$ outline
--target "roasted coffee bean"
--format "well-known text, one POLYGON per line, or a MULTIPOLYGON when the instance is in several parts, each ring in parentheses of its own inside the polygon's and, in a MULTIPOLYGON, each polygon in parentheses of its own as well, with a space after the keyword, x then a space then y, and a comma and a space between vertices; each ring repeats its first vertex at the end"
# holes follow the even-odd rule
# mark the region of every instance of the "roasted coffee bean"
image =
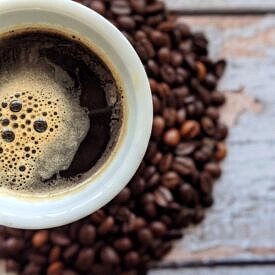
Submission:
POLYGON ((179 175, 175 172, 174 171, 170 171, 164 174, 163 175, 161 180, 162 184, 163 185, 169 189, 173 189, 179 185, 181 180, 179 175))
POLYGON ((159 168, 160 172, 164 172, 168 171, 171 167, 173 160, 173 155, 171 153, 167 153, 169 154, 164 155, 159 163, 159 168))
POLYGON ((214 121, 217 121, 219 118, 220 117, 218 109, 214 107, 211 106, 207 108, 206 113, 207 116, 214 121))
POLYGON ((155 60, 149 59, 151 60, 148 60, 146 69, 147 69, 148 74, 152 74, 154 77, 158 77, 160 72, 160 70, 158 65, 155 60))
POLYGON ((213 92, 211 95, 211 101, 213 105, 218 106, 223 105, 225 101, 225 97, 223 93, 219 92, 213 92))
POLYGON ((188 206, 195 206, 195 203, 196 205, 198 199, 198 195, 192 186, 186 183, 182 184, 179 190, 179 194, 182 202, 183 203, 188 206))
POLYGON ((101 235, 105 235, 112 231, 113 227, 115 222, 113 217, 107 217, 100 225, 97 230, 97 233, 101 235))
POLYGON ((213 178, 217 178, 220 177, 221 173, 221 169, 219 165, 219 164, 212 162, 207 163, 204 167, 204 170, 208 172, 213 178))
POLYGON ((160 63, 163 64, 168 63, 170 62, 171 54, 170 49, 166 47, 163 47, 159 49, 158 54, 158 58, 160 63))
POLYGON ((201 130, 200 129, 200 125, 197 121, 193 120, 188 120, 184 122, 183 123, 180 129, 180 133, 183 138, 191 139, 195 138, 199 135, 201 130))
POLYGON ((214 72, 216 76, 216 77, 220 78, 223 74, 225 69, 226 64, 225 60, 221 60, 217 62, 214 65, 214 72))
POLYGON ((215 134, 214 135, 215 139, 220 140, 220 141, 225 139, 226 138, 228 134, 228 130, 226 126, 224 124, 220 123, 219 122, 215 130, 215 134))
POLYGON ((92 266, 94 259, 94 254, 95 254, 93 249, 91 248, 83 248, 79 253, 75 264, 78 269, 78 270, 82 271, 86 271, 92 266))
POLYGON ((32 238, 32 244, 33 246, 38 248, 41 247, 48 242, 49 236, 49 234, 48 230, 41 230, 36 232, 35 232, 32 238))
POLYGON ((202 62, 198 61, 196 64, 197 68, 197 76, 200 81, 203 81, 205 79, 207 72, 206 68, 204 64, 202 62))
POLYGON ((194 142, 184 142, 186 143, 181 143, 177 146, 175 151, 176 155, 181 156, 187 156, 192 154, 195 150, 197 146, 198 145, 194 142))
POLYGON ((184 176, 187 175, 191 175, 195 173, 196 171, 196 167, 194 162, 191 158, 183 157, 175 157, 172 166, 173 170, 184 176))
POLYGON ((126 253, 124 257, 124 261, 126 266, 132 268, 138 266, 141 260, 140 257, 141 256, 137 253, 139 252, 133 251, 129 251, 131 252, 126 253))
POLYGON ((131 12, 131 6, 130 6, 128 1, 122 0, 117 0, 112 2, 110 9, 111 10, 113 14, 121 16, 122 15, 129 15, 131 12))
POLYGON ((51 240, 53 244, 62 246, 66 246, 70 244, 70 242, 71 242, 69 238, 65 233, 59 232, 51 232, 50 237, 51 240))
POLYGON ((80 228, 79 235, 79 239, 81 243, 85 246, 89 246, 93 244, 96 236, 96 230, 94 226, 93 225, 85 224, 80 228))
POLYGON ((164 130, 165 126, 165 119, 163 117, 159 116, 155 116, 153 120, 153 126, 152 131, 153 137, 157 138, 161 137, 162 134, 164 130))
POLYGON ((163 80, 168 83, 171 84, 173 84, 176 80, 176 73, 173 67, 167 64, 165 64, 161 67, 160 72, 161 75, 163 80))
POLYGON ((114 248, 118 251, 127 251, 131 249, 133 245, 132 241, 131 240, 131 239, 125 237, 123 238, 117 239, 114 243, 114 248))
POLYGON ((207 135, 212 136, 215 134, 215 125, 213 121, 208 117, 203 117, 201 120, 201 124, 202 128, 207 135))
POLYGON ((131 17, 127 16, 121 16, 117 18, 117 22, 118 22, 120 28, 124 30, 131 30, 135 28, 136 24, 135 22, 131 17))
POLYGON ((93 1, 89 3, 89 7, 100 14, 103 15, 105 14, 106 10, 104 3, 101 2, 103 1, 96 0, 94 1, 93 1))
POLYGON ((226 147, 224 143, 220 142, 216 144, 216 148, 215 157, 217 161, 220 161, 224 159, 227 153, 226 147))
MULTIPOLYGON (((225 95, 217 90, 217 83, 225 68, 225 60, 213 61, 207 56, 207 40, 202 33, 193 33, 188 26, 169 14, 160 0, 76 0, 99 13, 120 29, 139 55, 147 73, 151 90, 154 115, 152 133, 146 154, 137 171, 126 187, 107 205, 85 218, 69 225, 54 229, 33 231, 12 229, 0 226, 0 257, 6 259, 6 269, 21 275, 60 274, 65 275, 88 274, 103 275, 107 274, 118 275, 133 275, 144 274, 154 261, 163 257, 171 248, 171 241, 182 236, 182 228, 194 223, 200 223, 204 217, 205 208, 213 204, 212 191, 215 179, 221 175, 220 161, 226 156, 226 147, 224 140, 228 133, 226 126, 220 122, 220 107, 225 101, 225 95)), ((13 122, 4 122, 4 115, 1 111, 2 126, 12 128, 2 129, 2 137, 5 130, 11 131, 14 135, 7 136, 5 140, 11 142, 16 139, 16 128, 13 122)), ((11 108, 11 100, 1 102, 1 108, 11 108)), ((32 113, 32 107, 27 106, 25 111, 32 113)), ((14 108, 14 112, 20 110, 18 103, 14 108)), ((4 148, 0 148, 0 154, 5 153, 4 148)), ((14 99, 21 103, 19 96, 14 99)), ((13 119, 18 119, 15 113, 13 119)), ((47 127, 42 127, 45 132, 47 127)))
POLYGON ((110 246, 106 246, 101 249, 100 256, 102 262, 108 264, 118 264, 120 261, 120 259, 118 255, 115 250, 111 247, 110 246))
POLYGON ((181 139, 179 130, 175 128, 172 128, 170 129, 164 133, 164 135, 163 139, 165 143, 166 144, 170 146, 175 146, 179 144, 180 140, 181 139))

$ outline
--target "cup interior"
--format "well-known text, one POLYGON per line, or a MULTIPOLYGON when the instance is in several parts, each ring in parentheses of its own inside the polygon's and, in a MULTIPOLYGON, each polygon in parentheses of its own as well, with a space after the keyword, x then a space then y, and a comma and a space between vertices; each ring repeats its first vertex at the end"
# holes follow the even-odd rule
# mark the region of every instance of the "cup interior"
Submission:
POLYGON ((152 117, 152 103, 150 89, 145 71, 142 64, 133 48, 123 35, 111 24, 101 16, 85 7, 72 1, 62 0, 50 0, 46 1, 40 0, 33 1, 29 0, 15 1, 6 0, 0 2, 0 34, 10 30, 27 27, 35 27, 40 26, 74 34, 84 39, 111 69, 114 74, 119 78, 125 97, 125 115, 119 141, 108 161, 94 175, 72 189, 63 193, 40 196, 36 195, 28 198, 7 193, 0 193, 0 223, 7 226, 28 229, 48 228, 66 224, 84 217, 100 208, 112 199, 129 181, 137 169, 145 153, 151 133, 152 117))

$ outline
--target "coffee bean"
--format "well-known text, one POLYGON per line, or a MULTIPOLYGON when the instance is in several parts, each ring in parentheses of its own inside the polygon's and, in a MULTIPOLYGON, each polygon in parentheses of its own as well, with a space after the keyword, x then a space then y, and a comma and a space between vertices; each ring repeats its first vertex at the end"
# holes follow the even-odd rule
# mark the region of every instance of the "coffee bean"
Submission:
POLYGON ((127 253, 126 253, 124 257, 124 261, 126 266, 131 268, 134 267, 138 266, 140 262, 140 255, 135 251, 131 251, 127 253))
POLYGON ((32 244, 33 246, 38 248, 41 247, 48 242, 49 236, 49 234, 48 230, 42 230, 35 232, 35 233, 32 238, 32 244))
POLYGON ((120 1, 115 1, 112 3, 110 8, 113 14, 114 13, 116 15, 120 15, 118 16, 125 15, 129 15, 131 12, 131 7, 128 2, 129 1, 118 0, 120 1))
POLYGON ((65 260, 69 260, 74 257, 74 256, 78 254, 79 246, 78 244, 73 244, 69 246, 64 250, 63 255, 63 256, 65 260))
POLYGON ((165 187, 158 187, 154 193, 155 198, 154 199, 155 202, 158 206, 163 207, 167 207, 170 201, 171 202, 173 200, 173 196, 171 192, 165 187))
POLYGON ((103 3, 100 1, 94 0, 96 1, 91 1, 93 2, 89 3, 89 7, 95 11, 102 15, 105 13, 106 9, 104 3, 103 3))
POLYGON ((157 30, 153 30, 150 34, 149 37, 153 44, 160 47, 163 46, 169 47, 171 43, 170 39, 168 35, 157 30))
POLYGON ((213 179, 210 174, 211 173, 209 173, 205 171, 206 172, 202 172, 200 176, 200 188, 202 192, 206 194, 210 194, 212 192, 213 184, 213 179))
POLYGON ((64 268, 63 264, 60 262, 56 262, 52 263, 48 268, 47 271, 47 275, 62 275, 62 272, 64 268))
POLYGON ((197 121, 193 120, 188 120, 184 122, 183 123, 181 127, 180 132, 180 133, 182 137, 190 139, 196 138, 200 133, 200 125, 197 121))
POLYGON ((163 174, 161 181, 163 185, 169 189, 173 189, 179 185, 180 183, 180 179, 179 175, 175 172, 174 171, 170 171, 163 174))
POLYGON ((225 60, 221 60, 217 62, 214 65, 214 72, 216 76, 216 77, 220 78, 223 74, 225 69, 226 64, 225 60))
POLYGON ((139 178, 136 178, 133 182, 132 180, 130 187, 131 185, 131 190, 133 194, 134 195, 138 195, 142 193, 145 189, 145 182, 143 178, 137 177, 139 178))
POLYGON ((170 146, 177 146, 175 145, 179 144, 181 137, 180 138, 180 133, 176 128, 172 128, 170 129, 164 133, 163 141, 166 142, 164 143, 170 146))
POLYGON ((155 77, 159 76, 160 70, 158 65, 155 60, 150 59, 149 61, 148 59, 147 66, 147 71, 148 73, 153 75, 155 77))
POLYGON ((153 120, 153 124, 152 133, 155 138, 159 138, 162 134, 163 131, 165 127, 165 121, 163 117, 159 116, 155 116, 153 120))
POLYGON ((89 246, 93 244, 96 236, 96 230, 94 226, 92 225, 85 224, 80 228, 79 235, 79 239, 81 243, 85 246, 89 246))
POLYGON ((165 121, 165 125, 168 127, 172 127, 175 126, 176 120, 177 122, 178 115, 177 111, 173 108, 165 108, 163 112, 163 117, 165 121))
POLYGON ((221 141, 225 139, 226 138, 228 134, 228 130, 226 126, 224 124, 220 123, 218 123, 218 124, 215 131, 214 136, 216 139, 221 141))
POLYGON ((176 73, 172 66, 168 65, 169 64, 165 64, 161 67, 160 72, 161 75, 163 80, 168 83, 171 84, 173 84, 176 80, 176 73))
POLYGON ((114 248, 118 251, 124 251, 122 252, 130 250, 132 248, 133 244, 131 240, 131 239, 125 237, 123 238, 117 239, 114 243, 114 248))
POLYGON ((66 246, 70 244, 71 241, 70 240, 66 234, 61 232, 51 232, 50 237, 51 240, 53 244, 62 246, 66 246))
POLYGON ((177 67, 181 66, 181 65, 183 61, 183 57, 181 53, 176 51, 173 51, 171 54, 170 61, 173 67, 177 67))
POLYGON ((208 117, 203 117, 201 120, 201 124, 202 128, 207 135, 212 136, 215 134, 215 126, 212 120, 208 117))
POLYGON ((207 72, 206 68, 204 64, 201 62, 199 60, 196 64, 197 68, 197 75, 199 80, 202 81, 205 79, 207 72))
POLYGON ((138 232, 138 238, 141 243, 145 245, 147 245, 152 241, 153 237, 152 233, 149 229, 145 228, 147 229, 143 229, 138 232))
POLYGON ((211 95, 211 101, 213 105, 218 106, 223 105, 225 101, 225 96, 220 92, 213 92, 211 95))
POLYGON ((159 163, 159 168, 160 172, 164 172, 168 171, 171 167, 173 160, 173 155, 170 153, 164 155, 159 163))
POLYGON ((221 173, 221 169, 219 165, 219 164, 212 162, 214 163, 210 162, 208 163, 204 166, 204 170, 208 172, 212 177, 216 178, 220 177, 221 173))
POLYGON ((91 248, 83 248, 79 253, 75 264, 78 269, 78 270, 83 271, 88 271, 93 263, 94 259, 94 254, 95 256, 94 250, 91 248))
POLYGON ((194 142, 187 142, 183 143, 180 143, 176 148, 176 149, 175 153, 179 156, 187 156, 192 154, 195 150, 197 146, 198 145, 194 142))
POLYGON ((211 106, 207 108, 206 113, 207 116, 214 121, 217 121, 219 118, 220 117, 218 109, 214 107, 211 106))
POLYGON ((188 206, 190 206, 192 207, 196 205, 198 201, 198 195, 197 193, 191 185, 184 183, 186 184, 182 184, 179 190, 179 194, 181 199, 181 202, 188 206))
POLYGON ((100 257, 102 262, 108 264, 118 264, 120 261, 120 259, 118 255, 115 250, 111 247, 110 246, 106 246, 104 247, 103 247, 100 253, 100 257))
POLYGON ((134 20, 131 17, 127 16, 121 16, 117 18, 117 21, 120 27, 121 28, 125 30, 131 30, 135 28, 136 24, 134 20))
POLYGON ((159 49, 158 54, 159 62, 163 64, 168 63, 170 62, 171 54, 170 49, 166 47, 163 47, 159 49))
POLYGON ((101 235, 105 235, 112 231, 113 227, 115 222, 113 217, 107 217, 101 224, 98 228, 97 232, 101 235))
POLYGON ((215 157, 217 161, 220 161, 224 159, 227 153, 226 147, 224 143, 220 142, 218 144, 217 142, 216 148, 215 157))
POLYGON ((155 52, 154 48, 152 44, 147 38, 144 38, 136 42, 136 49, 139 55, 143 60, 147 60, 151 59, 155 56, 155 52))
POLYGON ((176 157, 172 165, 173 170, 184 176, 187 175, 191 175, 195 173, 196 171, 196 167, 194 162, 191 158, 183 157, 176 157))

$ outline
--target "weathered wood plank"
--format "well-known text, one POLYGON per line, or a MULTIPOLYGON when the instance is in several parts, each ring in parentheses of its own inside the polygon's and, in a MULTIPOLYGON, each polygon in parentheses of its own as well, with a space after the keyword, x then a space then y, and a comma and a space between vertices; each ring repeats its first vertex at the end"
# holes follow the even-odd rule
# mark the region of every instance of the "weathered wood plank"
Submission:
MULTIPOLYGON (((210 39, 210 53, 213 57, 224 56, 229 62, 227 72, 220 85, 220 89, 228 91, 237 91, 241 87, 245 87, 246 94, 250 97, 260 99, 264 107, 263 111, 257 114, 251 113, 245 113, 239 119, 237 125, 231 129, 228 141, 229 153, 227 158, 223 165, 224 174, 216 185, 215 190, 216 203, 208 212, 206 219, 201 225, 187 230, 184 238, 181 242, 177 242, 175 247, 163 262, 167 264, 176 263, 181 263, 189 261, 201 262, 235 260, 256 260, 275 259, 275 172, 274 168, 275 150, 275 129, 273 124, 275 117, 275 95, 274 91, 275 83, 274 71, 275 63, 275 17, 270 15, 265 17, 206 17, 202 18, 187 17, 181 18, 196 30, 203 30, 210 39)), ((256 274, 268 274, 260 271, 256 274)))
POLYGON ((197 0, 162 0, 166 3, 170 10, 176 11, 191 12, 196 13, 214 11, 218 12, 220 11, 225 12, 229 12, 238 13, 247 11, 252 12, 260 13, 265 12, 275 12, 275 2, 272 0, 264 0, 266 1, 258 0, 252 0, 248 1, 244 0, 203 0, 205 1, 197 0))
POLYGON ((200 268, 192 269, 194 268, 186 269, 171 269, 155 270, 151 272, 150 271, 150 275, 201 275, 205 275, 209 274, 214 275, 264 275, 274 275, 274 267, 272 266, 262 266, 261 268, 257 267, 226 267, 204 268, 200 268))

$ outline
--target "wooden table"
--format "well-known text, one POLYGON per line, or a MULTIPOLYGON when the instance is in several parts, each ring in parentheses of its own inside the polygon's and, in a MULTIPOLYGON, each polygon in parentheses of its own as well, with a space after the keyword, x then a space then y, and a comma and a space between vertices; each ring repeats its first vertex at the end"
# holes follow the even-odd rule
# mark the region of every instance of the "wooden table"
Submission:
POLYGON ((150 275, 167 275, 171 274, 198 275, 262 275, 275 275, 275 125, 275 15, 265 13, 275 12, 275 1, 269 0, 264 1, 220 0, 204 1, 192 0, 165 0, 172 10, 181 11, 182 15, 179 20, 183 20, 196 30, 205 32, 210 40, 210 53, 213 58, 224 57, 228 60, 228 68, 219 88, 227 93, 228 104, 223 111, 224 120, 231 126, 230 134, 227 142, 229 149, 229 154, 223 165, 223 177, 215 184, 215 204, 208 212, 206 218, 202 224, 186 230, 184 238, 180 241, 176 242, 173 250, 155 269, 150 270, 150 275))

